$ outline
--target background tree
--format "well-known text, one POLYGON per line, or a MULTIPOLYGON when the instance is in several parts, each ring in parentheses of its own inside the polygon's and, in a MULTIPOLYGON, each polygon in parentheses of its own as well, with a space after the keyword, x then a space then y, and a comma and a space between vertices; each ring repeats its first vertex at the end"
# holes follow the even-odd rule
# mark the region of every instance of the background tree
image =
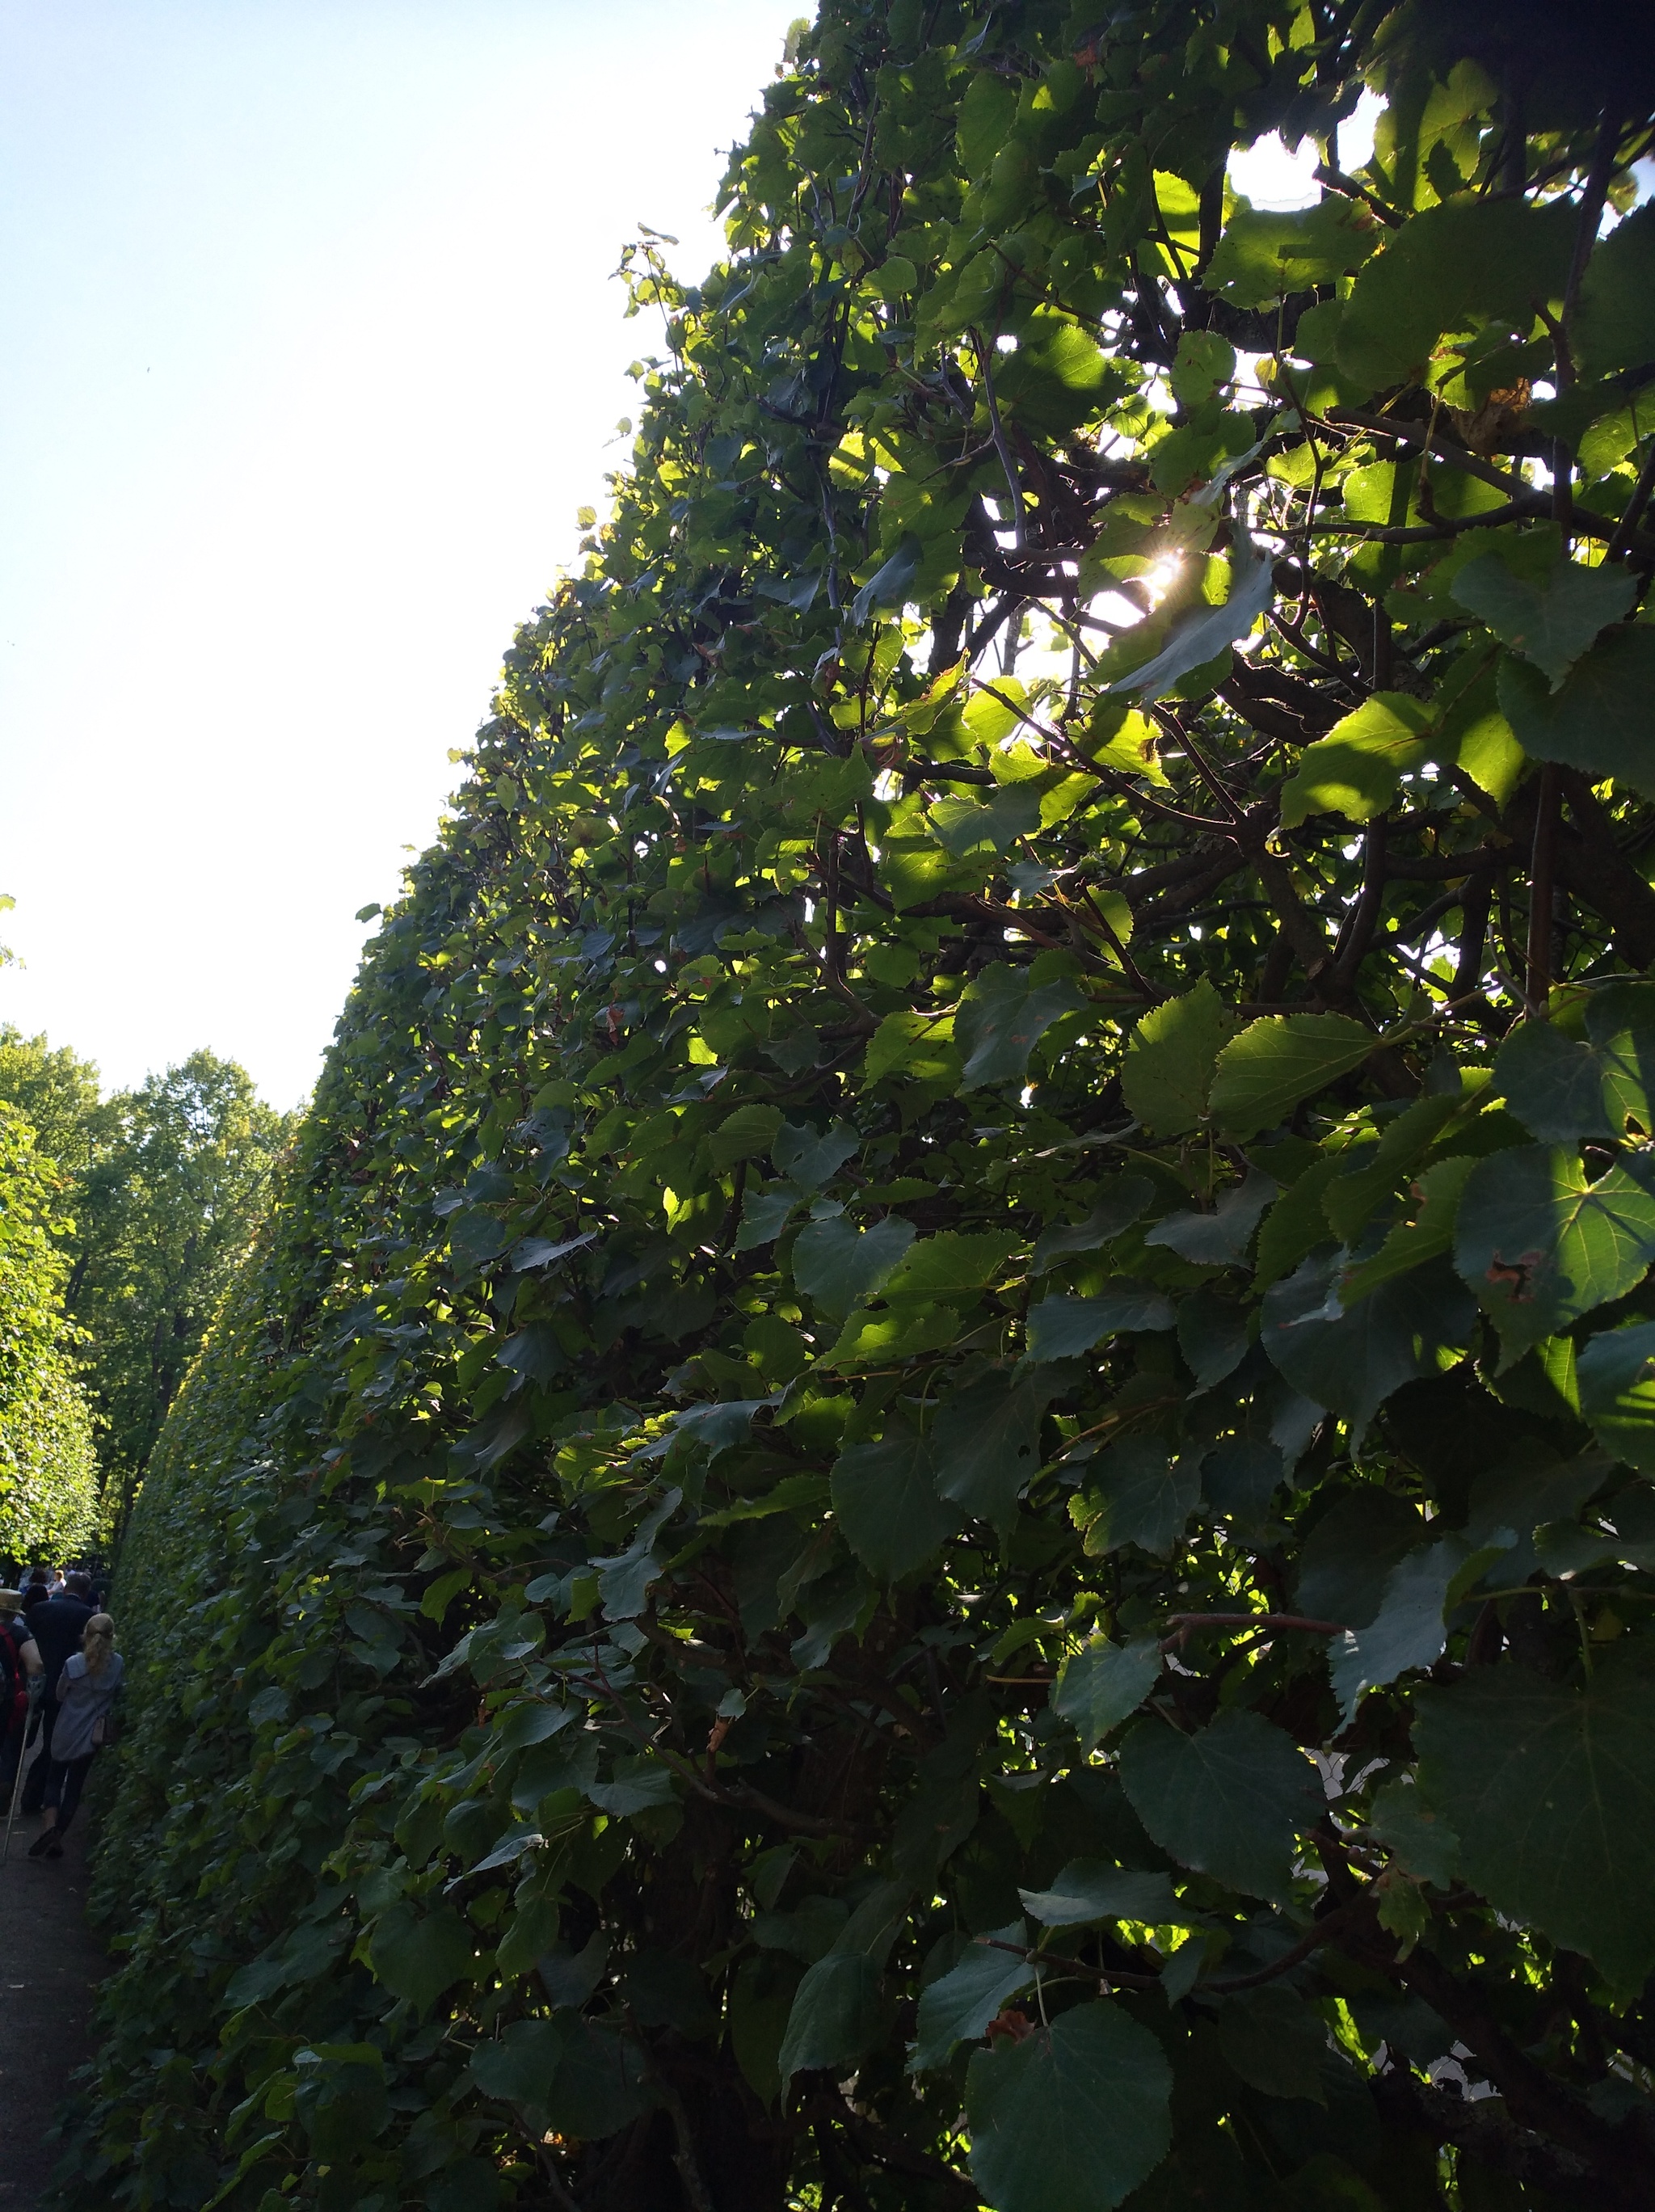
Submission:
POLYGON ((78 1334, 63 1307, 66 1264, 51 1234, 62 1194, 52 1165, 38 1156, 29 1128, 17 1115, 0 1107, 0 1556, 18 1568, 39 1559, 71 1559, 87 1553, 98 1535, 99 1486, 91 1413, 77 1371, 78 1334))
POLYGON ((130 1947, 77 2154, 86 2203, 576 2205, 584 2212, 1107 2212, 1107 2207, 1646 2207, 1654 2160, 1654 540, 1655 210, 1633 206, 1655 105, 1647 11, 1180 0, 1113 9, 830 3, 785 66, 726 181, 731 261, 692 289, 640 247, 633 299, 665 318, 632 459, 582 566, 518 635, 465 791, 371 950, 268 1233, 155 1455, 122 1573, 170 1605, 132 1661, 139 1709, 103 1881, 130 1947), (1321 198, 1296 214, 1250 209, 1226 184, 1231 149, 1274 128, 1315 146, 1321 198), (1372 160, 1345 158, 1362 93, 1383 105, 1372 160))
POLYGON ((168 1407, 227 1281, 246 1253, 267 1195, 270 1170, 289 1139, 296 1119, 262 1103, 244 1068, 204 1050, 131 1091, 100 1097, 96 1067, 73 1050, 0 1029, 0 1098, 10 1102, 34 1128, 39 1150, 63 1177, 56 1236, 67 1261, 64 1296, 82 1334, 82 1361, 100 1424, 100 1451, 112 1522, 121 1524, 168 1407))

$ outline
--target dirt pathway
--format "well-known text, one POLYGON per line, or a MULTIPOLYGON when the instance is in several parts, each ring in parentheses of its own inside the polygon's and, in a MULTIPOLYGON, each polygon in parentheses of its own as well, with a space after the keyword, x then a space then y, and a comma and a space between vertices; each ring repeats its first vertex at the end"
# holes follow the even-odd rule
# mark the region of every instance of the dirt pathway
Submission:
POLYGON ((0 1868, 0 1996, 9 2030, 0 2041, 0 2212, 34 2212, 58 2157, 58 2146, 45 2140, 58 2106, 69 2090, 70 2075, 89 2055, 91 2009, 95 1986, 109 1966, 85 1923, 88 1825, 83 1814, 70 1829, 59 1862, 30 1862, 26 1852, 38 1829, 38 1820, 19 1814, 8 1862, 0 1868))

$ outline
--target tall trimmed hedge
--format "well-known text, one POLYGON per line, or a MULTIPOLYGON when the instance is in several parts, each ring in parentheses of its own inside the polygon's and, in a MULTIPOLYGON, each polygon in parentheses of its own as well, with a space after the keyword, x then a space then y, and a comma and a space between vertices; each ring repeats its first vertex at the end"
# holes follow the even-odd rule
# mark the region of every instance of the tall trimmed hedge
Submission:
POLYGON ((1655 1017, 1655 629, 1646 617, 1655 453, 1655 212, 1631 210, 1655 80, 1635 10, 1542 9, 1171 0, 1116 10, 827 0, 728 173, 729 262, 685 289, 646 245, 628 258, 635 308, 665 320, 632 456, 573 574, 518 635, 455 810, 371 946, 265 1245, 182 1397, 141 1504, 124 1577, 138 1695, 100 1882, 125 1952, 66 2188, 71 2204, 732 2212, 1642 2205, 1648 2191, 1655 1913, 1654 1498, 1655 1017), (1321 154, 1314 206, 1253 210, 1225 183, 1230 151, 1274 129, 1321 154), (1364 92, 1383 102, 1371 161, 1343 156, 1364 92))

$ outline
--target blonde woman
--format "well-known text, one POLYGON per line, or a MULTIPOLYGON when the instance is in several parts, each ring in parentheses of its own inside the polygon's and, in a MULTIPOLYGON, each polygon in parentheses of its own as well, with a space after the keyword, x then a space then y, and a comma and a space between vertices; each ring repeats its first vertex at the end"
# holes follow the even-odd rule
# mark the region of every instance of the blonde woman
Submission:
POLYGON ((58 1858, 63 1855, 61 1839, 78 1804, 86 1775, 104 1735, 104 1724, 124 1678, 124 1662, 114 1648, 114 1624, 108 1613, 98 1613, 87 1621, 82 1650, 66 1661, 57 1685, 58 1713, 52 1734, 44 1800, 44 1826, 29 1852, 30 1858, 58 1858))

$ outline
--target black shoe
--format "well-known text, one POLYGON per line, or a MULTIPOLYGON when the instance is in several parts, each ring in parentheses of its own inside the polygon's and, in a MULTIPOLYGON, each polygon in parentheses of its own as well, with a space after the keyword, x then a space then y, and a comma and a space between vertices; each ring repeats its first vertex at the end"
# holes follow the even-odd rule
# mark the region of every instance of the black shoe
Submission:
POLYGON ((64 1848, 55 1832, 50 1832, 51 1838, 48 1848, 43 1856, 52 1860, 59 1860, 64 1856, 64 1848))
POLYGON ((61 1844, 58 1843, 54 1827, 42 1830, 30 1847, 27 1855, 33 1860, 61 1855, 61 1844))

